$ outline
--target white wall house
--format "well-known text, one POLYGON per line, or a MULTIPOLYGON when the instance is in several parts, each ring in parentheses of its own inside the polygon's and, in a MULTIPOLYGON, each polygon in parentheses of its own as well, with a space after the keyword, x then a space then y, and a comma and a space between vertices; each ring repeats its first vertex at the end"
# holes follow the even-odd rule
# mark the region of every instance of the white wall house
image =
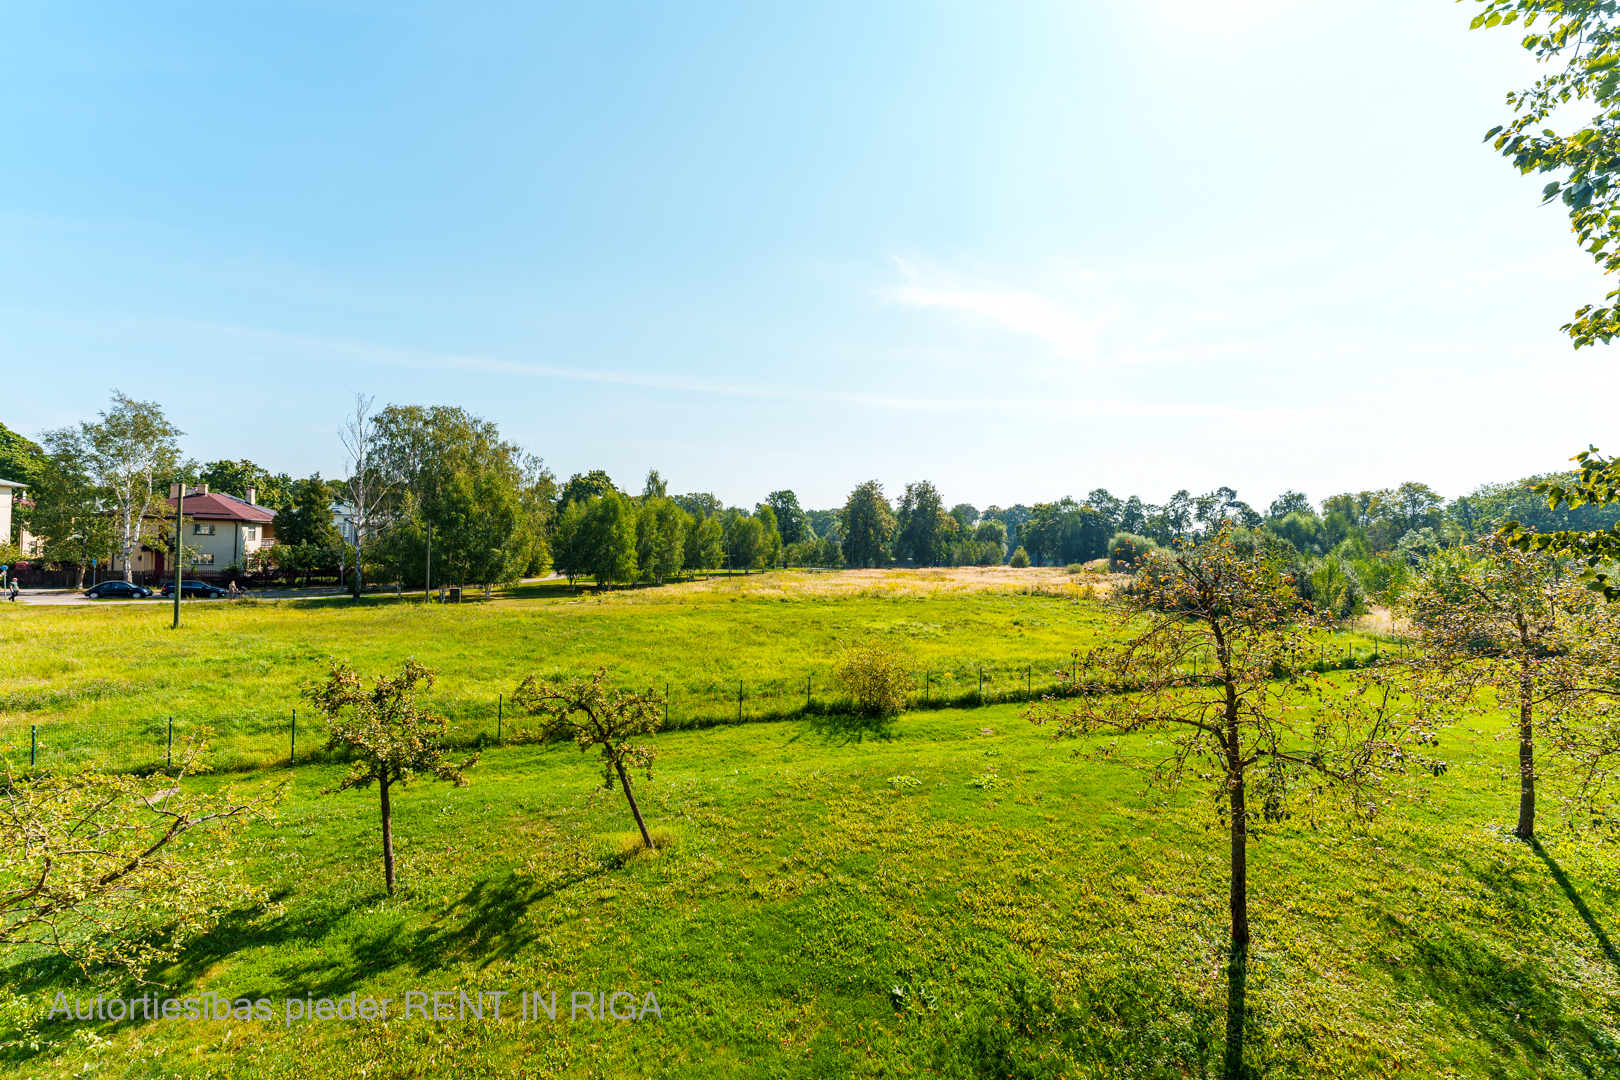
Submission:
MULTIPOLYGON (((275 543, 273 532, 274 512, 255 503, 255 488, 247 488, 247 500, 220 493, 211 493, 207 485, 186 488, 183 512, 186 522, 183 528, 183 540, 191 563, 188 572, 203 575, 219 573, 232 564, 242 565, 250 554, 275 543)), ((173 573, 164 553, 143 546, 133 561, 133 570, 156 574, 173 573)), ((172 514, 179 501, 180 485, 171 485, 171 496, 166 502, 171 516, 167 528, 172 529, 172 514)), ((121 574, 123 559, 115 556, 112 568, 121 574)))
POLYGON ((0 542, 9 543, 12 539, 12 512, 14 499, 27 485, 12 481, 0 479, 0 542))

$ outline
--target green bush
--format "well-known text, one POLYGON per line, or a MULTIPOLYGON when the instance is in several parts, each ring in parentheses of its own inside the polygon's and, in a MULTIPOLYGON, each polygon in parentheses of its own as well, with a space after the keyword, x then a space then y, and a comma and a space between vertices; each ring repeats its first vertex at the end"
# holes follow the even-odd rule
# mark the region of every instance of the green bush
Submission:
POLYGON ((1066 566, 1066 572, 1071 575, 1082 573, 1085 569, 1085 565, 1081 563, 1071 563, 1066 566))
POLYGON ((1020 545, 1014 551, 1009 561, 1009 565, 1014 568, 1026 568, 1031 564, 1027 553, 1024 547, 1020 545))
POLYGON ((904 709, 908 692, 912 689, 914 664, 912 658, 902 650, 882 640, 870 639, 844 649, 836 662, 833 673, 835 681, 851 698, 859 714, 864 716, 885 717, 896 715, 904 709))
POLYGON ((1157 548, 1157 544, 1151 539, 1130 533, 1122 532, 1114 534, 1109 546, 1109 567, 1116 572, 1133 572, 1147 553, 1157 548))

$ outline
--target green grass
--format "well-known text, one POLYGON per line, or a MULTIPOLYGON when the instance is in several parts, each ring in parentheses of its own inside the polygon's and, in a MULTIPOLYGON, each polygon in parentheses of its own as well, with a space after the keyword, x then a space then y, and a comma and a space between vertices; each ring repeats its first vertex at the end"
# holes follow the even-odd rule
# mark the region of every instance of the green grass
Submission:
MULTIPOLYGON (((662 733, 656 779, 638 786, 649 824, 675 842, 657 855, 636 851, 622 794, 601 789, 597 762, 569 745, 489 747, 463 790, 423 783, 395 798, 401 892, 391 901, 382 892, 374 793, 319 794, 340 771, 322 762, 208 781, 290 775, 294 785, 278 825, 254 831, 241 870, 275 890, 269 908, 235 913, 163 977, 188 991, 275 999, 277 1022, 48 1023, 42 1017, 56 991, 105 994, 109 984, 37 957, 12 957, 0 978, 0 1058, 25 1076, 1008 1076, 1193 1076, 1217 1073, 1224 1022, 1225 848, 1199 792, 1166 797, 1143 783, 1150 741, 1129 742, 1120 764, 1090 764, 1049 743, 1014 704, 909 713, 877 739, 811 718, 662 733), (657 993, 664 1018, 639 1022, 423 1021, 281 1024, 281 998, 484 988, 516 992, 605 988, 657 993)), ((1509 745, 1461 728, 1444 747, 1455 764, 1431 797, 1352 837, 1290 823, 1251 847, 1251 908, 1256 938, 1249 1057, 1268 1076, 1620 1076, 1620 881, 1613 849, 1552 834, 1538 850, 1510 837, 1516 795, 1509 745)), ((531 666, 703 671, 722 660, 738 670, 811 669, 840 634, 908 623, 938 628, 906 637, 932 663, 979 655, 1057 659, 1099 624, 1093 609, 1040 596, 927 600, 625 604, 349 611, 309 606, 201 611, 177 640, 138 610, 6 614, 7 693, 45 693, 134 680, 171 703, 247 710, 257 693, 285 705, 331 651, 373 670, 411 651, 447 670, 443 700, 466 702, 531 666), (205 677, 223 656, 237 676, 205 677)), ((139 701, 81 693, 49 704, 62 728, 106 725, 84 752, 127 758, 139 701)))

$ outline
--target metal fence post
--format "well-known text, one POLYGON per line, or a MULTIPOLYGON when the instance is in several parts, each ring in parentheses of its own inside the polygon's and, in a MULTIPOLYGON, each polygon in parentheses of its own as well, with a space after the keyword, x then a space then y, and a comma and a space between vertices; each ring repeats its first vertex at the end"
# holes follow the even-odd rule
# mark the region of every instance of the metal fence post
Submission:
POLYGON ((296 708, 292 709, 291 726, 290 764, 296 763, 296 708))
POLYGON ((504 699, 503 694, 498 694, 498 710, 497 733, 497 742, 500 743, 502 736, 503 712, 503 703, 504 699))
POLYGON ((31 724, 31 739, 30 762, 30 767, 34 767, 37 762, 37 724, 31 724))
POLYGON ((172 716, 168 720, 167 751, 167 766, 172 767, 173 724, 172 716))

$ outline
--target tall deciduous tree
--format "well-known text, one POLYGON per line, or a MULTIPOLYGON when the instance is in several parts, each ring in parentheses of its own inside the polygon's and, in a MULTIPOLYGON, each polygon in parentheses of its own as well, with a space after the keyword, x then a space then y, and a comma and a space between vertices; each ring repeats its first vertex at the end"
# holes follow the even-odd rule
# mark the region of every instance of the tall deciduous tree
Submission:
POLYGON ((687 530, 684 542, 683 563, 688 570, 713 570, 722 566, 725 558, 724 531, 721 519, 715 515, 695 515, 692 524, 687 530))
POLYGON ((101 490, 115 521, 117 550, 123 561, 125 581, 132 582, 135 555, 147 536, 156 532, 148 518, 162 518, 164 492, 155 490, 155 478, 174 470, 178 459, 178 437, 184 433, 167 421, 157 403, 137 401, 114 390, 111 408, 99 413, 100 421, 49 434, 46 439, 58 444, 69 438, 78 440, 77 456, 83 461, 85 470, 101 490))
POLYGON ((944 513, 943 501, 936 487, 929 480, 908 484, 901 498, 895 515, 896 525, 894 547, 896 558, 910 559, 920 566, 932 566, 941 559, 943 542, 940 519, 944 513))
MULTIPOLYGON (((501 439, 495 424, 455 407, 388 406, 375 416, 375 450, 377 467, 393 486, 397 505, 388 510, 394 520, 417 526, 404 530, 404 536, 419 536, 424 543, 431 527, 435 579, 488 584, 512 579, 534 562, 535 538, 530 529, 536 507, 524 505, 524 486, 550 482, 549 472, 539 476, 518 447, 501 439)), ((407 552, 402 545, 397 556, 421 564, 425 551, 407 552)))
POLYGON ((84 572, 91 559, 105 559, 115 546, 115 520, 106 511, 106 493, 91 474, 84 441, 73 428, 46 434, 49 451, 30 492, 32 505, 25 515, 29 530, 43 541, 45 561, 74 565, 77 573, 77 587, 83 587, 84 572))
POLYGON ((389 492, 392 482, 378 463, 376 418, 372 410, 373 397, 355 393, 353 414, 347 418, 339 435, 348 458, 348 478, 343 486, 350 511, 354 555, 351 595, 358 600, 363 586, 363 562, 366 545, 387 526, 390 509, 397 504, 389 492))
POLYGON ((760 547, 754 565, 773 569, 780 560, 783 544, 776 515, 772 507, 767 503, 756 505, 755 516, 759 523, 760 531, 760 547))
POLYGON ((219 460, 206 463, 197 476, 197 482, 208 485, 211 491, 220 492, 245 500, 249 486, 255 489, 255 504, 276 508, 290 503, 295 481, 286 473, 275 474, 247 459, 234 460, 219 460))
POLYGON ((634 795, 629 773, 640 767, 650 779, 656 748, 647 744, 632 745, 630 739, 657 731, 662 726, 663 698, 650 689, 642 693, 614 689, 606 686, 607 670, 600 667, 590 679, 538 680, 532 674, 523 681, 511 697, 514 703, 540 718, 544 738, 572 738, 583 752, 598 749, 604 765, 604 786, 610 789, 617 777, 647 850, 656 848, 634 795))
POLYGON ((459 787, 469 784, 465 771, 477 762, 477 754, 457 764, 446 760, 442 743, 447 724, 445 718, 418 708, 415 699, 417 687, 431 688, 436 674, 413 659, 405 660, 396 675, 376 677, 370 690, 347 662, 333 661, 325 683, 310 690, 307 695, 329 722, 328 749, 351 754, 351 768, 332 792, 377 785, 379 792, 385 884, 389 895, 393 895, 396 879, 392 833, 391 792, 424 773, 459 787))
POLYGON ((307 546, 318 549, 335 547, 340 541, 340 534, 334 522, 332 491, 318 472, 304 480, 295 482, 291 500, 276 511, 273 527, 278 545, 307 546))
POLYGON ((611 491, 604 495, 590 498, 586 502, 581 531, 584 554, 588 571, 596 579, 598 586, 610 587, 615 582, 633 581, 637 575, 636 544, 636 510, 628 497, 617 491, 611 491))
POLYGON ((552 539, 553 560, 556 570, 568 579, 571 589, 577 590, 577 580, 589 573, 589 563, 588 536, 585 529, 587 503, 580 501, 573 501, 563 507, 558 515, 552 539))
POLYGON ((649 577, 658 584, 663 584, 666 579, 678 575, 685 565, 686 535, 692 523, 690 517, 669 497, 644 497, 637 509, 637 549, 638 569, 643 577, 649 577))
POLYGON ((814 538, 808 515, 800 506, 795 493, 791 490, 772 491, 767 497, 766 504, 773 510, 783 546, 792 545, 814 538))
POLYGON ((759 565, 764 547, 763 529, 759 520, 734 507, 728 511, 724 519, 725 536, 729 569, 743 569, 747 571, 759 565))
POLYGON ((894 515, 878 481, 872 480, 859 485, 850 495, 838 518, 845 563, 855 567, 879 566, 887 561, 896 524, 894 515))
POLYGON ((1225 532, 1205 544, 1150 559, 1131 588, 1119 590, 1111 600, 1126 640, 1090 653, 1086 667, 1107 685, 1131 687, 1133 692, 1079 696, 1031 709, 1029 719, 1056 727, 1054 738, 1151 732, 1164 734, 1169 755, 1159 763, 1155 778, 1170 785, 1209 780, 1213 806, 1228 835, 1230 940, 1229 993, 1225 1076, 1241 1077, 1247 959, 1251 939, 1248 906, 1248 843, 1268 823, 1280 823, 1297 811, 1330 809, 1320 798, 1327 790, 1342 793, 1341 813, 1356 816, 1375 812, 1385 780, 1427 761, 1416 748, 1435 741, 1414 716, 1401 714, 1391 688, 1374 684, 1360 694, 1326 693, 1321 679, 1292 672, 1294 657, 1302 653, 1308 614, 1289 585, 1259 552, 1241 553, 1225 532))

